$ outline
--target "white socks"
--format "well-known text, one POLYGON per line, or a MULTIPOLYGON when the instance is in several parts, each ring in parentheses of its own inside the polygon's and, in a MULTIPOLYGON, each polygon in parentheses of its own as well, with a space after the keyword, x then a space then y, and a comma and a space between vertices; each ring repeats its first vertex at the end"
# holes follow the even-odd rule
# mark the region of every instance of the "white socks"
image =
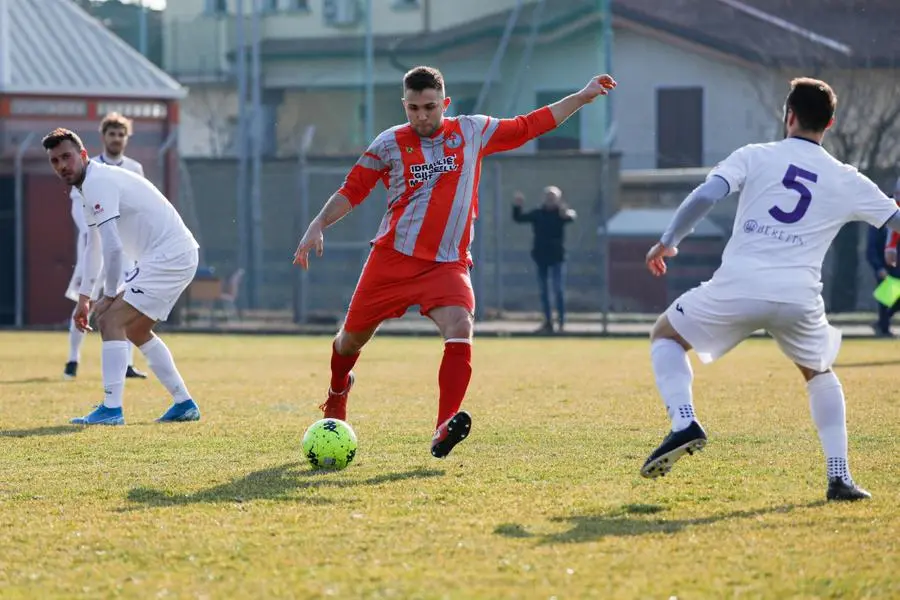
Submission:
POLYGON ((79 331, 74 322, 74 320, 70 319, 69 336, 69 355, 68 362, 80 362, 80 352, 84 339, 86 333, 79 331))
POLYGON ((695 418, 692 399, 692 388, 693 372, 686 352, 680 344, 670 339, 657 339, 651 345, 651 359, 657 387, 672 423, 672 431, 680 431, 688 427, 695 418))
POLYGON ((847 461, 848 448, 845 412, 845 400, 841 384, 834 372, 827 372, 816 376, 807 383, 812 418, 816 426, 826 460, 828 478, 840 477, 847 483, 852 482, 847 461))
POLYGON ((127 360, 127 366, 132 366, 134 363, 134 346, 128 341, 127 360))
POLYGON ((102 373, 105 397, 103 404, 109 408, 122 408, 126 367, 127 369, 128 347, 129 343, 125 341, 103 341, 102 346, 102 373))
MULTIPOLYGON (((147 360, 149 367, 170 393, 177 404, 192 399, 179 372, 176 367, 171 353, 167 347, 160 338, 154 335, 152 339, 139 348, 147 360)), ((124 376, 125 369, 124 365, 122 371, 124 376)))

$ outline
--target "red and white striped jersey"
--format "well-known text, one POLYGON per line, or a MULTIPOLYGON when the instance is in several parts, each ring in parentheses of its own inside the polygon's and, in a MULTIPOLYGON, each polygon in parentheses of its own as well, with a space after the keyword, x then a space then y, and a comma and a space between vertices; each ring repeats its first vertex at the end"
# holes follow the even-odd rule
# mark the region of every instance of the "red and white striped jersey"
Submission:
POLYGON ((372 244, 393 248, 406 255, 438 262, 471 261, 470 246, 474 236, 474 223, 478 213, 478 189, 482 158, 490 154, 514 149, 556 127, 555 119, 548 106, 509 120, 479 115, 444 118, 440 129, 430 137, 420 137, 409 124, 396 126, 379 134, 350 172, 338 193, 347 198, 353 206, 361 204, 380 179, 388 190, 388 207, 372 244))

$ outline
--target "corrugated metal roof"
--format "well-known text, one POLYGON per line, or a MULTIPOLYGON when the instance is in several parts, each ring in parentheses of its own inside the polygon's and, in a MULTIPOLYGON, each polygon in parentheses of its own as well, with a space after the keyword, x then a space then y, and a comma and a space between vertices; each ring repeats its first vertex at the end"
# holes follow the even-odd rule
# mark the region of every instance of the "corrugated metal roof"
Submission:
POLYGON ((186 89, 70 0, 0 0, 0 92, 101 97, 173 99, 186 97, 186 89))
MULTIPOLYGON (((608 222, 608 231, 610 236, 660 236, 666 230, 677 209, 624 209, 615 214, 608 222)), ((725 231, 706 217, 697 224, 692 237, 725 237, 725 231)))

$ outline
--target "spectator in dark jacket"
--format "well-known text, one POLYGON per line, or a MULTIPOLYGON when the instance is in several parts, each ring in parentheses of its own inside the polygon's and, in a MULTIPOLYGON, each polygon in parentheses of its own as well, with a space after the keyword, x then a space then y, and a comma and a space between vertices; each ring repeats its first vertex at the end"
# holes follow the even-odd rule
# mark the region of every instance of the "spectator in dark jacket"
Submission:
POLYGON ((524 195, 520 192, 515 193, 513 209, 513 218, 516 223, 531 223, 534 235, 531 255, 537 266, 540 294, 544 318, 544 323, 538 332, 553 333, 553 325, 549 294, 548 277, 552 283, 558 319, 558 330, 563 331, 565 324, 565 249, 564 236, 565 226, 576 218, 576 213, 564 203, 560 189, 554 185, 544 189, 544 201, 541 207, 525 212, 523 211, 524 195))
MULTIPOLYGON (((869 226, 866 255, 867 260, 873 270, 877 286, 887 275, 900 278, 900 267, 891 267, 885 263, 884 253, 887 236, 887 229, 869 226)), ((900 300, 890 308, 878 302, 878 321, 872 325, 878 337, 893 337, 890 327, 891 318, 900 308, 900 300)))

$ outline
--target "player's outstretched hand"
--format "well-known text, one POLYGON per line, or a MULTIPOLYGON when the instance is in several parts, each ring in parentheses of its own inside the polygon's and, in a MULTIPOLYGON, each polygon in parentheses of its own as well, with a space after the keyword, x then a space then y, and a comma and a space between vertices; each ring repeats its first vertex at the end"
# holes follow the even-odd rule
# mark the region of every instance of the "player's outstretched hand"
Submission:
POLYGON ((514 206, 521 207, 524 205, 525 198, 523 193, 520 191, 516 191, 514 195, 513 202, 514 206))
POLYGON ((581 91, 580 94, 583 100, 587 103, 591 103, 599 96, 605 96, 618 85, 616 82, 608 73, 593 77, 581 91))
POLYGON ((677 247, 669 248, 658 242, 650 249, 646 256, 646 263, 648 268, 653 275, 658 277, 664 275, 667 270, 667 266, 665 262, 665 258, 677 256, 678 252, 677 247))
POLYGON ((888 266, 893 267, 897 267, 897 261, 898 253, 896 248, 887 248, 884 253, 885 262, 888 266))
POLYGON ((323 228, 317 221, 313 221, 300 241, 294 256, 293 265, 299 265, 306 270, 309 266, 309 252, 314 248, 317 256, 322 257, 324 249, 324 239, 323 228))

